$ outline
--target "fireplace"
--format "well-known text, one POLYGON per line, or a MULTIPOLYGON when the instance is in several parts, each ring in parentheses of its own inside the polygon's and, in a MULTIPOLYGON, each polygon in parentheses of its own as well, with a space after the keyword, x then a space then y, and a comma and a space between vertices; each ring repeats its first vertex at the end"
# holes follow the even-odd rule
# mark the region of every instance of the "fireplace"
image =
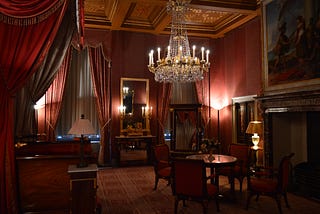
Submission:
POLYGON ((277 166, 282 156, 291 152, 296 153, 292 160, 294 176, 295 181, 303 188, 305 192, 312 193, 312 195, 320 195, 320 144, 319 140, 320 130, 320 91, 305 91, 300 92, 272 95, 259 97, 258 100, 260 101, 261 109, 264 115, 264 158, 266 166, 277 166))

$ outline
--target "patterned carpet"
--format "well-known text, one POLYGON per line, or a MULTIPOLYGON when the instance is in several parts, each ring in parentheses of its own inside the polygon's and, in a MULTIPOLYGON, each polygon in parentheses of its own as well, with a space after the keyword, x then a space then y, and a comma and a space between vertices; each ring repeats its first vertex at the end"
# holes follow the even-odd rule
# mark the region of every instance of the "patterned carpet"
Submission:
MULTIPOLYGON (((130 167, 110 168, 101 168, 98 172, 98 189, 97 194, 102 205, 102 214, 160 214, 173 213, 174 202, 174 198, 171 193, 171 189, 164 180, 160 180, 156 191, 153 191, 154 181, 154 174, 152 166, 134 166, 130 167)), ((272 198, 260 196, 258 203, 253 198, 250 204, 249 210, 245 210, 246 188, 246 181, 244 181, 244 190, 242 194, 239 191, 239 184, 236 179, 236 201, 231 201, 225 196, 220 202, 220 213, 236 214, 249 214, 256 213, 263 214, 278 213, 276 203, 272 198)), ((291 208, 287 209, 282 200, 283 213, 312 214, 317 213, 320 209, 320 202, 309 200, 293 194, 289 194, 288 198, 291 208)), ((187 207, 183 207, 181 202, 177 213, 191 214, 203 212, 200 204, 195 202, 187 202, 187 207)), ((226 178, 220 177, 220 189, 224 194, 229 188, 226 178)), ((208 213, 216 213, 215 201, 210 201, 208 213)))

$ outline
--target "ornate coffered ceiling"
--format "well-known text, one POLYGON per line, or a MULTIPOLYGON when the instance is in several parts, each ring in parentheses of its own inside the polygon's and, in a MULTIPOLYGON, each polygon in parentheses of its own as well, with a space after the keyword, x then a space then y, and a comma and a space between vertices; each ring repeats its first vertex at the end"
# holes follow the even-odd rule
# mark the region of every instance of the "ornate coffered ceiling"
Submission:
MULTIPOLYGON (((170 23, 171 19, 166 10, 166 5, 169 0, 85 0, 85 28, 94 28, 129 31, 142 32, 154 34, 170 34, 170 23)), ((213 38, 223 37, 225 33, 236 28, 257 16, 260 12, 260 0, 190 0, 189 9, 186 16, 188 35, 213 38)))

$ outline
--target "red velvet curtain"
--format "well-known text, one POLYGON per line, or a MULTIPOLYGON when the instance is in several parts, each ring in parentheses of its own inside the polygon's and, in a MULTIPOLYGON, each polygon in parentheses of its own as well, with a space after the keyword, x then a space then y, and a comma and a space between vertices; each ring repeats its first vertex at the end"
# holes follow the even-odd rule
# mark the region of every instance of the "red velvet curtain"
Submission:
POLYGON ((102 45, 96 48, 92 47, 89 48, 90 62, 93 85, 94 85, 94 90, 96 98, 97 108, 99 118, 100 130, 100 149, 99 154, 98 161, 100 165, 104 165, 106 160, 106 154, 110 154, 110 141, 111 133, 110 134, 111 107, 111 62, 107 60, 104 54, 102 45))
POLYGON ((202 104, 202 110, 201 114, 203 130, 206 138, 207 137, 208 139, 210 132, 210 126, 209 126, 211 114, 210 99, 210 90, 209 86, 210 82, 210 74, 208 73, 204 73, 204 79, 201 81, 199 81, 195 82, 195 86, 197 94, 198 102, 198 103, 202 104))
POLYGON ((170 83, 161 83, 159 88, 158 95, 158 102, 157 106, 158 106, 157 112, 158 118, 157 116, 159 128, 158 138, 158 142, 161 143, 165 143, 164 134, 165 129, 165 125, 167 118, 172 90, 172 84, 170 83))
POLYGON ((46 137, 47 141, 55 142, 56 141, 55 130, 57 122, 58 117, 60 113, 64 91, 66 79, 67 74, 69 69, 71 54, 71 49, 70 46, 63 61, 61 66, 58 71, 54 80, 47 91, 45 97, 46 99, 45 104, 46 102, 45 109, 45 119, 46 117, 45 126, 45 132, 47 136, 46 137))
POLYGON ((0 64, 0 104, 0 119, 1 117, 0 129, 0 213, 18 213, 14 152, 14 138, 13 134, 14 120, 14 95, 24 84, 40 65, 50 46, 55 36, 64 14, 67 5, 67 1, 61 0, 52 1, 32 0, 28 1, 22 0, 17 0, 13 2, 8 0, 2 0, 0 3, 0 41, 0 64))

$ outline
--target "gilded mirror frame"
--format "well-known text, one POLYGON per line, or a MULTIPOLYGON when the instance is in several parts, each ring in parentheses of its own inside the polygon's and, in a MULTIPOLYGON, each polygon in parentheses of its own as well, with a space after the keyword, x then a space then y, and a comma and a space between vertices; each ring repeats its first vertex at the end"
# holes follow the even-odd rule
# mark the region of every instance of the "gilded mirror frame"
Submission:
MULTIPOLYGON (((135 103, 134 99, 139 97, 139 93, 143 92, 133 88, 129 88, 128 91, 134 94, 132 102, 132 113, 126 113, 126 111, 121 112, 120 108, 123 109, 124 103, 124 92, 123 88, 126 86, 125 82, 132 82, 133 85, 141 83, 146 85, 145 86, 143 93, 145 93, 145 103, 140 104, 143 107, 149 107, 149 79, 141 78, 133 78, 121 77, 120 82, 120 106, 119 110, 120 118, 120 135, 138 135, 136 136, 143 135, 151 135, 150 128, 150 119, 151 115, 143 115, 141 107, 139 109, 135 109, 135 103), (139 120, 136 119, 139 118, 139 120), (130 120, 130 126, 129 123, 130 120)), ((141 86, 137 88, 142 88, 141 86)))

